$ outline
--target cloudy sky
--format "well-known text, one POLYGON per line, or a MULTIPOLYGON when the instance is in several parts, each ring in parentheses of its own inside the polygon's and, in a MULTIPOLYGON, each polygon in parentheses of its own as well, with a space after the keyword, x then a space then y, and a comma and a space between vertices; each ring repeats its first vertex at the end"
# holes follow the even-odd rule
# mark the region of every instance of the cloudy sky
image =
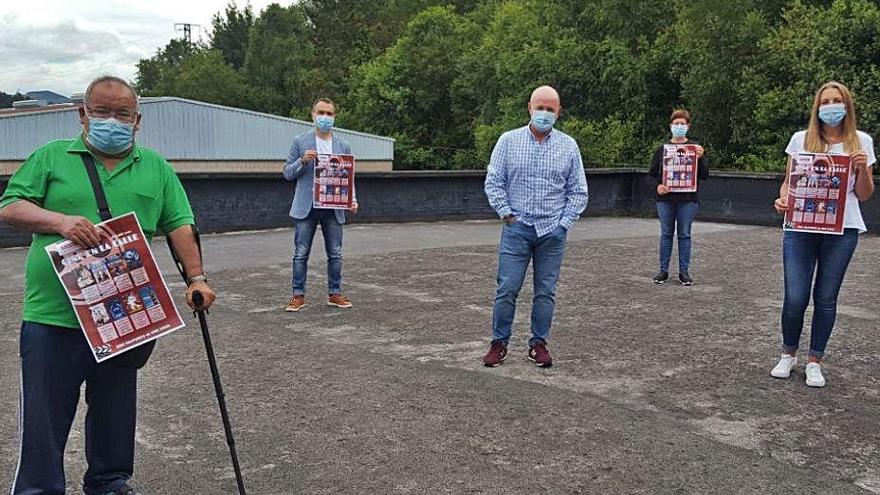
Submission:
MULTIPOLYGON (((83 91, 90 80, 99 75, 112 74, 133 81, 138 60, 151 56, 171 39, 183 35, 175 30, 174 23, 189 23, 202 25, 193 29, 193 39, 207 39, 213 14, 224 10, 229 0, 3 0, 0 4, 0 90, 9 93, 49 89, 65 95, 83 91)), ((238 0, 238 6, 250 3, 257 14, 272 1, 268 0, 238 0)), ((282 5, 290 4, 291 0, 275 0, 282 5)))

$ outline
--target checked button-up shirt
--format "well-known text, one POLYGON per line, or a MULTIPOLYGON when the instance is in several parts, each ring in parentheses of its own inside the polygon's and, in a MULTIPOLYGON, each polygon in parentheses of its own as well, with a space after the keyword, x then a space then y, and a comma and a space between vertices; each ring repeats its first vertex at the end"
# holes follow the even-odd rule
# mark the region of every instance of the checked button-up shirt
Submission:
POLYGON ((485 190, 491 206, 501 218, 511 214, 516 215, 519 221, 534 227, 538 236, 546 235, 560 226, 568 230, 588 205, 588 188, 580 152, 575 139, 554 128, 540 144, 527 126, 506 132, 500 137, 492 153, 485 183, 485 190))

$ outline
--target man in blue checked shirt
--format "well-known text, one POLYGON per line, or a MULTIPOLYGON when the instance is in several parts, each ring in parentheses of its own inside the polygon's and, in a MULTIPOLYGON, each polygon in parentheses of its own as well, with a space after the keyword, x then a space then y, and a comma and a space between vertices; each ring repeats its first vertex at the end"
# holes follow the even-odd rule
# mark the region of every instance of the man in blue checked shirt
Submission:
POLYGON ((561 111, 559 94, 552 87, 542 86, 532 92, 528 107, 531 117, 529 125, 504 133, 498 140, 492 154, 485 183, 485 190, 490 203, 504 223, 499 248, 497 287, 493 311, 493 334, 490 349, 483 359, 484 366, 495 367, 505 361, 515 313, 516 300, 523 283, 529 262, 533 262, 534 292, 528 358, 540 367, 552 366, 552 359, 546 346, 555 305, 555 291, 564 254, 567 232, 586 207, 588 200, 587 184, 579 148, 574 139, 553 127, 561 111))

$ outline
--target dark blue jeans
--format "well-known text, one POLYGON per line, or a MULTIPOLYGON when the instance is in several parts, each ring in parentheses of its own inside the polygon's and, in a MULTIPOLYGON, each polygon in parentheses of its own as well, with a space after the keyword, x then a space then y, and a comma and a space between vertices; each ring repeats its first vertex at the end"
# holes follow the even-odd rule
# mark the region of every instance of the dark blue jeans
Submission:
POLYGON ((294 295, 305 295, 307 277, 308 261, 313 240, 318 225, 320 225, 323 235, 327 259, 328 293, 333 294, 341 293, 342 271, 342 247, 343 227, 336 218, 334 209, 313 209, 305 219, 295 220, 293 267, 292 283, 294 295))
POLYGON ((12 495, 65 495, 65 481, 63 456, 70 429, 79 403, 81 384, 86 383, 85 453, 89 468, 84 477, 83 491, 88 495, 102 494, 122 487, 133 474, 137 384, 137 368, 115 365, 112 360, 97 364, 81 331, 29 322, 23 322, 20 339, 21 377, 21 443, 20 458, 12 489, 12 495))
POLYGON ((511 335, 516 306, 516 300, 523 283, 529 263, 533 264, 534 294, 531 318, 531 327, 532 335, 529 341, 530 347, 539 342, 547 342, 555 306, 555 291, 559 276, 565 248, 567 231, 561 227, 546 235, 538 237, 534 227, 519 223, 503 226, 499 249, 497 280, 497 287, 493 311, 493 341, 508 342, 511 335))
POLYGON ((656 205, 661 228, 659 254, 660 272, 668 272, 673 246, 673 236, 677 230, 679 261, 679 272, 688 273, 691 254, 691 227, 699 207, 699 202, 691 201, 677 203, 669 201, 657 201, 656 205))
POLYGON ((810 300, 811 288, 814 306, 811 333, 810 356, 823 357, 826 346, 832 332, 836 317, 837 299, 847 268, 858 243, 858 229, 846 229, 843 235, 836 235, 785 231, 783 238, 783 255, 785 291, 782 315, 783 352, 790 353, 798 349, 803 326, 804 314, 810 300), (815 272, 815 285, 813 282, 815 272))

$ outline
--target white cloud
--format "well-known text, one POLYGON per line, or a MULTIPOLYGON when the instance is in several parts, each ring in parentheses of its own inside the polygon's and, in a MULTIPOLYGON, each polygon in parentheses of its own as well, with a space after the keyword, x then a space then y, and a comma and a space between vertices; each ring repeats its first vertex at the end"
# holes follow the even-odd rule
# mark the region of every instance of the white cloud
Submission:
MULTIPOLYGON (((0 89, 7 92, 49 89, 64 94, 80 93, 95 76, 112 74, 131 80, 135 78, 137 62, 142 58, 151 56, 171 39, 183 35, 175 30, 174 24, 186 22, 202 26, 193 28, 193 39, 206 38, 214 14, 225 9, 229 0, 154 0, 147 2, 116 0, 93 1, 85 0, 44 0, 24 2, 3 2, 0 8, 0 89)), ((267 0, 250 1, 256 14, 271 2, 267 0)), ((278 3, 290 4, 289 0, 278 3)))

